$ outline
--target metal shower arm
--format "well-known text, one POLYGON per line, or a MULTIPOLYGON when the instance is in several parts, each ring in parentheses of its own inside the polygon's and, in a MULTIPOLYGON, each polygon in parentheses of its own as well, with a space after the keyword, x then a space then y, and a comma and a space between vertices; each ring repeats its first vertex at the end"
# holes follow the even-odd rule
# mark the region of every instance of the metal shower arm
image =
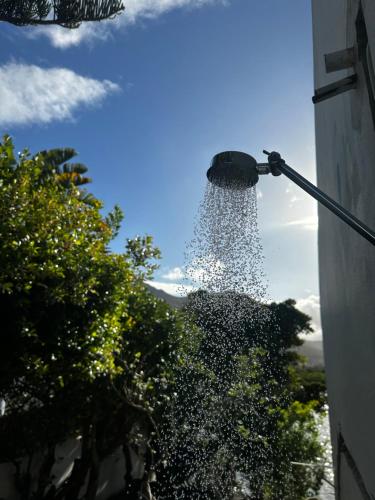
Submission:
MULTIPOLYGON (((322 191, 289 166, 285 162, 281 157, 279 153, 275 152, 270 153, 266 151, 262 151, 268 156, 268 163, 270 172, 274 175, 279 175, 282 173, 288 177, 292 181, 345 222, 371 243, 375 246, 375 233, 370 228, 322 191)), ((263 168, 264 163, 258 165, 263 168)))

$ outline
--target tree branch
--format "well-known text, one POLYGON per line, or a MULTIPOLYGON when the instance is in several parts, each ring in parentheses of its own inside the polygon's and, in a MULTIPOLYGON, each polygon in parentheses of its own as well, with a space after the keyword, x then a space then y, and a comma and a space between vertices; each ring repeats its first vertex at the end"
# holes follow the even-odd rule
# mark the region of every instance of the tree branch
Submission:
POLYGON ((0 7, 0 21, 7 22, 18 26, 35 25, 58 25, 69 29, 77 28, 82 22, 93 21, 100 21, 113 18, 125 9, 122 0, 55 0, 52 5, 49 0, 2 0, 0 7))

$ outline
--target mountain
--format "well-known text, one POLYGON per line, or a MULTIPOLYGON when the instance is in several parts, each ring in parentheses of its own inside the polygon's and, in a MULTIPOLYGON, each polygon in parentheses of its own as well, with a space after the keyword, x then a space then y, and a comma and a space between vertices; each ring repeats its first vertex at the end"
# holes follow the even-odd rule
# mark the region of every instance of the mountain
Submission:
POLYGON ((163 300, 168 303, 171 307, 179 309, 183 307, 186 303, 187 300, 186 297, 180 297, 171 295, 160 289, 154 287, 148 284, 146 284, 146 286, 150 292, 158 298, 163 300))

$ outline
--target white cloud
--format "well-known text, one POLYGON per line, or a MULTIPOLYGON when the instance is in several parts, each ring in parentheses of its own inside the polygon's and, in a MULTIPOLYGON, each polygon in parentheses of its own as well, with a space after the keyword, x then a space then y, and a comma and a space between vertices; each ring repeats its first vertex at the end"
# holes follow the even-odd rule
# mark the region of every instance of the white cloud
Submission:
POLYGON ((29 28, 27 33, 30 38, 46 37, 54 47, 62 49, 77 46, 84 41, 90 44, 97 40, 105 40, 109 38, 110 32, 108 22, 105 21, 100 23, 96 22, 86 22, 76 29, 69 29, 56 26, 40 26, 29 28))
POLYGON ((33 65, 20 64, 12 62, 0 67, 0 125, 5 126, 35 123, 49 123, 53 121, 69 120, 73 118, 73 112, 83 105, 91 105, 100 103, 107 95, 120 89, 119 85, 107 80, 101 81, 81 76, 66 68, 54 68, 46 69, 33 65))
POLYGON ((311 324, 313 329, 314 329, 314 333, 302 336, 302 338, 310 340, 322 340, 322 334, 320 312, 320 297, 314 294, 310 294, 310 295, 304 298, 298 299, 296 302, 296 307, 303 312, 308 315, 312 318, 311 324))
POLYGON ((46 26, 33 28, 28 31, 28 35, 33 38, 43 36, 47 37, 54 47, 64 49, 73 46, 77 46, 82 42, 91 43, 96 40, 104 40, 109 37, 112 29, 135 23, 143 19, 155 18, 175 8, 197 8, 208 4, 221 3, 225 3, 225 0, 126 0, 125 3, 126 10, 113 20, 99 22, 84 23, 77 29, 71 30, 57 26, 46 26))
POLYGON ((300 219, 293 220, 288 222, 283 225, 287 226, 294 226, 305 230, 316 231, 318 228, 318 218, 315 214, 314 216, 307 216, 300 219))
POLYGON ((176 267, 166 272, 168 273, 163 274, 161 277, 167 280, 176 281, 182 280, 185 276, 181 268, 180 267, 176 267))
POLYGON ((178 283, 167 283, 151 280, 153 281, 147 281, 145 282, 157 289, 163 290, 165 292, 172 295, 177 296, 185 296, 189 293, 194 290, 194 287, 190 285, 182 285, 178 283))
POLYGON ((135 22, 139 17, 148 18, 152 18, 171 10, 175 8, 188 7, 193 8, 200 7, 206 4, 218 3, 218 0, 126 0, 126 9, 123 18, 127 17, 130 22, 135 22))

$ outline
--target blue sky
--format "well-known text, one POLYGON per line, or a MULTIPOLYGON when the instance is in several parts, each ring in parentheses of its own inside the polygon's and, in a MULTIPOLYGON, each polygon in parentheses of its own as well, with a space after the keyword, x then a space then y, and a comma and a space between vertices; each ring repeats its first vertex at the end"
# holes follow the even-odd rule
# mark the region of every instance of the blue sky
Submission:
MULTIPOLYGON (((158 286, 173 292, 183 264, 185 242, 191 238, 195 215, 206 184, 205 172, 214 153, 227 149, 244 150, 264 162, 263 149, 278 150, 290 164, 315 183, 313 83, 311 8, 309 0, 138 0, 125 0, 127 11, 113 22, 86 25, 77 30, 34 28, 18 28, 2 23, 0 27, 0 131, 12 134, 19 150, 26 146, 33 151, 62 146, 74 147, 80 153, 79 160, 87 165, 93 179, 92 190, 109 208, 117 202, 126 213, 123 229, 113 248, 120 251, 125 238, 140 234, 152 234, 163 255, 160 269, 155 276, 158 286)), ((315 203, 286 179, 267 176, 258 184, 259 216, 271 296, 278 301, 293 296, 303 310, 313 315, 317 325, 319 310, 315 203)))

